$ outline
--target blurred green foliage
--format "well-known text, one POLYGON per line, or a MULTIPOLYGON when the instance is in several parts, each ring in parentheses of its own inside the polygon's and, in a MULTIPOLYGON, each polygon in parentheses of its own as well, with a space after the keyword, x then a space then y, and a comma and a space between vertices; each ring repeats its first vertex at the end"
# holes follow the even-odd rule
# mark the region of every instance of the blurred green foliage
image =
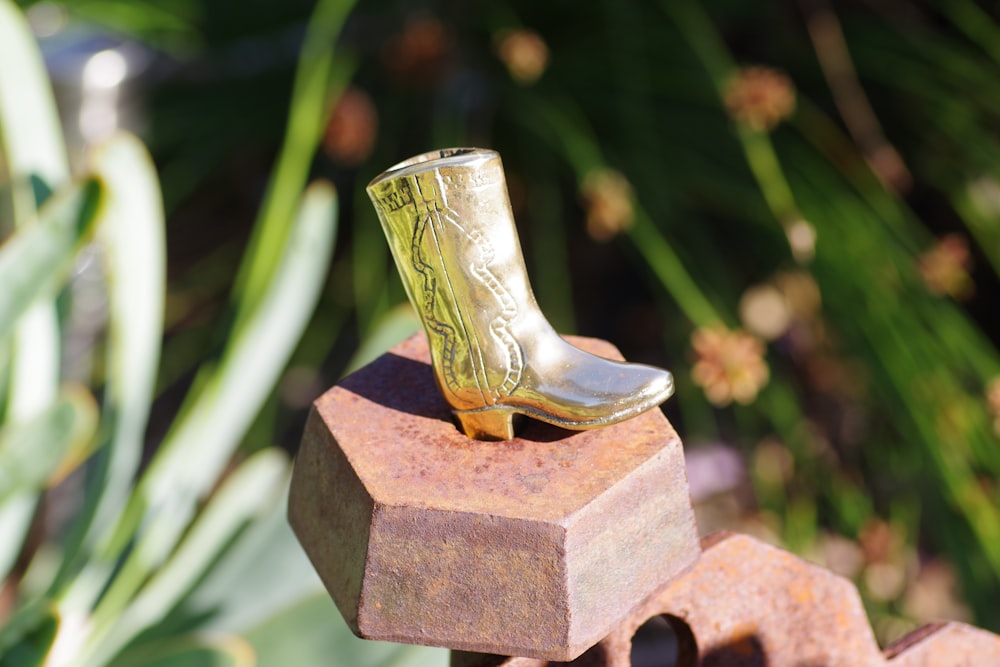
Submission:
MULTIPOLYGON (((994 7, 972 0, 829 4, 823 0, 759 4, 712 1, 463 4, 451 2, 236 2, 229 0, 66 0, 58 4, 70 25, 87 21, 146 44, 155 61, 133 86, 148 113, 144 133, 162 184, 168 266, 163 351, 157 375, 115 379, 116 321, 131 321, 112 291, 106 373, 96 372, 94 388, 103 392, 98 461, 87 470, 114 488, 99 512, 85 503, 84 524, 127 508, 104 543, 87 527, 45 543, 36 553, 58 564, 48 592, 44 567, 0 560, 22 582, 20 638, 51 637, 39 601, 95 620, 87 655, 94 664, 141 662, 149 652, 281 661, 280 627, 340 628, 313 581, 288 586, 314 596, 282 597, 276 568, 270 594, 251 602, 215 562, 240 559, 285 529, 277 513, 242 498, 245 485, 280 487, 275 443, 294 449, 308 403, 320 390, 416 328, 363 185, 388 165, 422 151, 452 145, 492 146, 502 154, 538 302, 558 330, 609 338, 631 358, 674 370, 679 390, 665 408, 692 453, 724 447, 743 459, 749 478, 716 484, 714 496, 700 495, 702 528, 727 526, 763 535, 856 579, 883 641, 935 616, 957 617, 1000 630, 1000 327, 997 298, 1000 278, 1000 28, 994 7), (298 227, 289 225, 309 176, 332 179, 343 193, 337 251, 311 323, 289 324, 271 308, 310 309, 268 299, 318 287, 320 270, 280 279, 298 227), (231 454, 249 457, 200 513, 193 503, 209 492, 231 454), (286 370, 278 352, 260 377, 257 357, 274 335, 288 351, 302 335, 286 370), (146 412, 153 409, 146 449, 160 449, 134 489, 146 412), (138 608, 137 627, 112 631, 113 621, 138 608), (100 454, 120 446, 110 431, 127 432, 129 455, 100 454), (131 418, 117 415, 115 397, 130 397, 131 418), (195 629, 224 630, 224 640, 205 641, 195 629), (184 462, 205 456, 211 464, 192 472, 184 462), (236 404, 233 387, 252 393, 252 402, 236 404), (224 442, 203 455, 203 434, 224 442), (217 626, 199 617, 220 604, 217 626)), ((69 435, 94 407, 50 378, 36 409, 16 415, 19 365, 53 369, 52 350, 24 352, 11 343, 3 400, 14 443, 44 410, 59 411, 66 452, 90 452, 69 435)), ((5 166, 11 180, 35 173, 54 191, 69 183, 68 169, 42 152, 39 165, 5 166)), ((344 664, 441 657, 381 654, 338 637, 328 648, 344 664)), ((64 260, 105 225, 98 216, 94 233, 85 224, 36 270, 65 278, 64 260)), ((59 320, 40 311, 17 320, 46 330, 34 347, 59 339, 59 320)), ((145 317, 140 367, 157 363, 151 330, 160 331, 154 307, 145 317)), ((143 264, 119 269, 150 283, 143 304, 162 292, 162 278, 142 278, 143 264)), ((25 532, 33 504, 8 501, 22 528, 25 532)), ((113 196, 116 184, 97 167, 99 188, 113 196)))
MULTIPOLYGON (((158 176, 148 152, 135 137, 121 132, 91 143, 78 175, 72 175, 48 77, 26 21, 12 2, 0 1, 0 129, 5 241, 0 246, 0 528, 0 599, 0 665, 232 665, 310 663, 335 650, 347 664, 441 663, 440 651, 390 646, 362 649, 367 658, 353 660, 358 643, 345 629, 302 620, 331 617, 335 612, 286 525, 284 508, 289 472, 288 456, 276 447, 233 457, 305 329, 326 279, 336 231, 337 203, 334 187, 322 179, 307 186, 308 165, 300 159, 316 149, 328 105, 328 86, 344 77, 334 73, 333 43, 347 11, 339 2, 317 7, 300 60, 284 148, 288 157, 276 163, 249 247, 221 321, 214 350, 200 359, 183 401, 170 406, 169 426, 148 451, 145 435, 155 399, 166 293, 165 223, 158 176), (68 349, 86 271, 96 272, 107 313, 99 343, 105 365, 88 388, 66 381, 68 349), (52 506, 68 511, 67 520, 53 528, 52 506), (286 633, 289 622, 303 633, 286 633)), ((90 59, 102 67, 119 62, 102 50, 90 59)), ((106 90, 113 70, 102 70, 96 88, 106 90)))

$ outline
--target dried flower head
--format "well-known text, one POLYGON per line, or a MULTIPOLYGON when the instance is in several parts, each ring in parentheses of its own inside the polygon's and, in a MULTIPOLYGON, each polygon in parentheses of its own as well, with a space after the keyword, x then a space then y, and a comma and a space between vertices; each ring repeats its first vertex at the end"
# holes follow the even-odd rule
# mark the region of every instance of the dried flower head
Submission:
POLYGON ((375 106, 368 94, 356 87, 351 87, 343 93, 328 122, 323 139, 323 149, 334 160, 348 166, 357 166, 366 160, 371 153, 377 134, 378 120, 375 106))
POLYGON ((496 50, 498 56, 507 68, 512 78, 518 83, 525 85, 530 85, 537 81, 544 72, 548 64, 549 58, 549 50, 547 45, 539 34, 531 30, 521 29, 501 31, 495 38, 496 50))
POLYGON ((581 186, 581 195, 585 203, 587 232, 593 238, 598 241, 606 241, 632 226, 634 218, 634 209, 633 205, 634 191, 628 180, 618 171, 611 169, 599 169, 588 174, 581 186))
POLYGON ((419 17, 410 20, 405 24, 401 32, 390 38, 386 43, 382 53, 383 64, 387 70, 402 82, 414 87, 423 87, 437 84, 445 72, 451 51, 451 38, 443 23, 435 18, 419 17))
POLYGON ((692 376, 695 383, 702 386, 709 401, 718 406, 725 406, 734 401, 743 404, 751 403, 769 379, 769 370, 764 358, 764 345, 760 340, 740 329, 730 330, 720 326, 697 329, 692 336, 692 346, 697 358, 692 370, 692 376))
POLYGON ((853 579, 860 573, 864 565, 864 554, 859 544, 855 541, 842 536, 826 532, 820 540, 820 548, 824 564, 833 572, 847 578, 853 579))
POLYGON ((962 235, 953 233, 941 237, 936 244, 918 258, 918 268, 927 289, 936 294, 949 295, 958 300, 971 296, 974 288, 969 272, 971 265, 971 256, 967 240, 962 235))
POLYGON ((785 225, 784 230, 794 259, 801 264, 806 264, 814 258, 817 235, 814 225, 803 219, 797 219, 785 225))
POLYGON ((859 533, 858 540, 865 555, 866 562, 882 562, 898 559, 905 545, 905 537, 900 528, 877 518, 872 518, 866 522, 859 533))
POLYGON ((905 532, 897 525, 892 525, 876 517, 868 520, 859 533, 858 542, 863 552, 866 564, 862 577, 869 597, 881 601, 889 601, 897 599, 905 590, 915 559, 915 553, 907 545, 905 532))
POLYGON ((869 597, 877 601, 888 602, 896 599, 905 591, 907 580, 907 573, 903 563, 894 561, 871 563, 864 568, 863 578, 869 597))
POLYGON ((756 131, 769 131, 781 122, 791 116, 795 109, 795 89, 790 79, 784 74, 772 68, 760 66, 742 68, 727 84, 724 93, 725 106, 732 119, 756 131))
POLYGON ((904 612, 909 616, 921 622, 937 621, 945 619, 969 622, 972 616, 970 609, 961 600, 959 594, 959 583, 953 567, 948 563, 939 559, 935 559, 922 564, 915 580, 906 592, 902 604, 904 612))
POLYGON ((765 340, 772 341, 783 335, 788 329, 792 322, 792 315, 788 302, 776 286, 768 284, 761 284, 749 287, 744 292, 739 301, 739 312, 741 321, 748 331, 765 340))

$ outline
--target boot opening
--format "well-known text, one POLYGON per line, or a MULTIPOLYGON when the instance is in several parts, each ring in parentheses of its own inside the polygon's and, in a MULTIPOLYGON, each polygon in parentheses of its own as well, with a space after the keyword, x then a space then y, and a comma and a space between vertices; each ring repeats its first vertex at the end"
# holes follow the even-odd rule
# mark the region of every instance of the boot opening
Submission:
POLYGON ((440 161, 451 161, 455 158, 470 157, 465 159, 487 159, 499 157, 495 151, 472 147, 457 147, 431 151, 409 158, 394 165, 378 176, 373 180, 372 184, 390 177, 397 177, 402 170, 421 171, 416 168, 424 165, 428 168, 440 167, 440 161))

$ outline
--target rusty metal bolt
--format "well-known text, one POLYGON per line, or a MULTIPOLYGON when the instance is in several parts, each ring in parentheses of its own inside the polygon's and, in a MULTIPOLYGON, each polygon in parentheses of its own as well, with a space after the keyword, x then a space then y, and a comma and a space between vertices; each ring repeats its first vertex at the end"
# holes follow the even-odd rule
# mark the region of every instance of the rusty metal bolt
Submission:
MULTIPOLYGON (((529 423, 520 437, 499 443, 469 440, 450 422, 450 409, 435 388, 425 337, 420 333, 334 387, 315 402, 295 465, 289 503, 289 522, 351 629, 360 637, 555 660, 572 660, 614 629, 650 593, 692 565, 700 550, 689 498, 681 442, 659 410, 604 429, 571 433, 540 422, 529 423)), ((571 339, 574 345, 604 357, 621 358, 611 344, 589 339, 571 339)))
MULTIPOLYGON (((603 640, 570 664, 576 667, 631 667, 632 640, 638 629, 651 619, 661 618, 670 623, 676 637, 676 654, 673 667, 993 667, 1000 664, 1000 637, 956 622, 919 629, 884 652, 880 652, 866 617, 856 588, 847 580, 788 553, 747 536, 723 533, 707 537, 703 543, 705 551, 696 566, 640 605, 603 640)), ((554 664, 541 660, 452 652, 451 667, 544 667, 554 664)))

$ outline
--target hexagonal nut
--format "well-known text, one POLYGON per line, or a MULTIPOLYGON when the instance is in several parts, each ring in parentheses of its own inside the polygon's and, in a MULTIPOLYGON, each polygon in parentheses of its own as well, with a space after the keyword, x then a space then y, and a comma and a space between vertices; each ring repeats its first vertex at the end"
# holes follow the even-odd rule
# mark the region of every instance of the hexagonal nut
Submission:
MULTIPOLYGON (((352 631, 361 637, 458 649, 570 661, 610 632, 635 606, 693 564, 700 552, 679 437, 658 409, 604 429, 572 433, 538 422, 529 422, 517 439, 500 443, 468 440, 453 425, 448 407, 435 388, 424 334, 418 334, 338 384, 315 402, 295 464, 289 502, 289 522, 352 631)), ((571 339, 576 346, 610 358, 622 358, 610 344, 590 339, 571 339)))

